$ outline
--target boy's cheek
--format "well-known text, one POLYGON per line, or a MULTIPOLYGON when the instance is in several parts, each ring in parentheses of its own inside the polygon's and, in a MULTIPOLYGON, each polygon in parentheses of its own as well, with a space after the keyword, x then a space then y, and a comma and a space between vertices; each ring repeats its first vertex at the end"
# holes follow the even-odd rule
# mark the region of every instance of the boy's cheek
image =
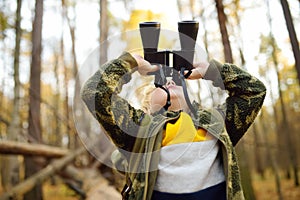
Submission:
POLYGON ((151 109, 151 112, 154 112, 159 110, 160 109, 166 104, 167 96, 166 92, 161 89, 157 88, 156 88, 151 95, 150 105, 151 109))

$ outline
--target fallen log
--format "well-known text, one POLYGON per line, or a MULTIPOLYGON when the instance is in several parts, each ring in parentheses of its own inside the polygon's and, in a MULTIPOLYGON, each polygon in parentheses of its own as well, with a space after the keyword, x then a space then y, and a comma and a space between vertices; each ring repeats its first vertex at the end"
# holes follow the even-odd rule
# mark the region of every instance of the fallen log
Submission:
POLYGON ((89 179, 89 181, 85 182, 83 189, 86 190, 87 190, 85 200, 93 200, 97 199, 106 200, 118 200, 122 199, 121 193, 117 191, 116 188, 109 184, 109 182, 102 176, 98 174, 94 174, 93 176, 92 174, 88 176, 92 178, 89 179), (87 189, 88 187, 88 191, 87 189))
POLYGON ((55 160, 51 163, 45 168, 38 172, 34 175, 25 180, 19 184, 17 185, 9 191, 5 193, 0 196, 0 200, 7 200, 16 199, 21 196, 22 196, 29 191, 37 184, 43 183, 45 181, 52 175, 63 169, 63 168, 71 162, 78 156, 87 151, 85 147, 81 147, 81 148, 73 152, 68 154, 64 157, 57 160, 55 160))
POLYGON ((122 199, 120 192, 118 192, 115 186, 111 185, 109 181, 102 175, 96 166, 97 160, 92 166, 92 167, 80 169, 76 168, 72 165, 68 165, 63 172, 65 174, 63 177, 64 182, 68 187, 76 192, 82 198, 86 200, 93 200, 97 199, 102 200, 118 200, 122 199), (68 177, 64 176, 67 175, 68 177))
POLYGON ((15 155, 34 156, 39 156, 51 158, 57 158, 62 157, 68 154, 70 152, 66 149, 60 148, 47 145, 30 143, 15 142, 15 141, 2 140, 1 142, 0 140, 0 154, 11 154, 15 155))
MULTIPOLYGON (((15 142, 0 141, 0 153, 29 155, 33 156, 56 157, 65 156, 53 161, 43 169, 14 187, 9 191, 0 195, 0 200, 7 200, 18 199, 33 188, 37 184, 43 183, 55 174, 61 175, 67 185, 71 183, 71 187, 76 186, 76 189, 80 189, 80 194, 79 195, 87 200, 99 199, 108 200, 116 200, 121 199, 121 195, 100 173, 97 168, 98 164, 96 161, 91 168, 79 169, 69 164, 78 156, 90 149, 99 147, 99 141, 85 143, 90 144, 73 152, 64 151, 64 149, 37 144, 30 144, 31 147, 27 144, 15 142), (74 183, 80 183, 79 188, 77 184, 72 184, 74 183), (41 149, 44 149, 43 153, 41 153, 41 149), (1 145, 5 143, 5 147, 1 145), (51 150, 52 152, 48 151, 46 150, 51 150)), ((105 157, 109 156, 104 153, 105 157)))

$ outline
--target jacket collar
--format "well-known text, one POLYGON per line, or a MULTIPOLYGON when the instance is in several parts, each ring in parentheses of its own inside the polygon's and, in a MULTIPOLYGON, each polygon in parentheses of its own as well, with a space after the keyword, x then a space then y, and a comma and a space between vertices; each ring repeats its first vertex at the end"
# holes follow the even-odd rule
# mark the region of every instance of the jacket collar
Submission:
MULTIPOLYGON (((193 106, 199 109, 195 109, 197 110, 196 115, 191 115, 194 123, 196 127, 205 129, 217 138, 220 139, 220 135, 224 130, 224 119, 220 113, 215 109, 214 108, 208 109, 204 109, 199 107, 201 106, 196 102, 193 102, 193 106)), ((160 123, 164 123, 178 118, 179 117, 182 110, 178 110, 180 111, 171 111, 157 112, 153 114, 153 121, 155 124, 160 123)))

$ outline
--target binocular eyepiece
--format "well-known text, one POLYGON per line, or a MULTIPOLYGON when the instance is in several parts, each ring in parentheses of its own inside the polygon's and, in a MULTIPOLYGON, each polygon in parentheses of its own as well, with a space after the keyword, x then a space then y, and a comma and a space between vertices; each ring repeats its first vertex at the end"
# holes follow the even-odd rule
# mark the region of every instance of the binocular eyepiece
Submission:
POLYGON ((172 77, 173 81, 178 85, 181 85, 181 81, 178 73, 182 70, 189 70, 189 71, 193 69, 193 62, 195 50, 195 46, 198 32, 199 24, 197 21, 179 21, 178 24, 179 39, 180 41, 181 49, 173 51, 169 50, 162 51, 158 51, 158 47, 160 31, 160 22, 143 22, 139 24, 140 32, 143 46, 144 54, 144 59, 153 64, 159 64, 162 66, 161 70, 153 73, 155 76, 155 85, 165 85, 167 77, 172 77), (173 56, 172 63, 170 63, 170 56, 173 56))

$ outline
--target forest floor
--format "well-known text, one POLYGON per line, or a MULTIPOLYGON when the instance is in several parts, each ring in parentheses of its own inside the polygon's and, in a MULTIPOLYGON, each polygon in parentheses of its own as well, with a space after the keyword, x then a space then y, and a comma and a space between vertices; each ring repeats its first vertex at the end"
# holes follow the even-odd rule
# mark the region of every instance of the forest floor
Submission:
MULTIPOLYGON (((256 197, 256 200, 265 200, 269 199, 278 200, 277 196, 274 177, 271 175, 266 175, 265 179, 263 179, 258 176, 254 176, 253 179, 253 184, 256 197)), ((60 185, 52 186, 49 184, 45 184, 44 188, 45 194, 45 200, 78 200, 79 198, 75 193, 62 184, 60 185)), ((281 179, 281 183, 283 195, 283 199, 286 200, 299 200, 300 198, 300 185, 299 187, 295 187, 292 179, 289 180, 285 179, 281 179)))
MULTIPOLYGON (((256 196, 256 200, 262 200, 271 199, 278 200, 277 196, 274 176, 270 175, 266 175, 264 179, 258 176, 253 176, 253 183, 254 189, 256 196)), ((66 186, 62 183, 55 185, 51 185, 50 182, 46 182, 43 189, 44 191, 44 200, 80 200, 79 196, 75 194, 75 192, 71 190, 66 186)), ((281 179, 281 184, 283 195, 283 200, 300 200, 300 187, 295 187, 292 179, 288 180, 289 179, 281 179)), ((2 192, 2 188, 0 186, 0 197, 2 192)), ((104 190, 106 189, 102 188, 104 190)))
MULTIPOLYGON (((256 199, 257 200, 262 200, 271 199, 275 200, 279 199, 277 194, 275 182, 275 177, 271 174, 266 173, 264 180, 258 176, 254 176, 252 182, 253 180, 253 185, 255 193, 256 199)), ((299 200, 300 198, 300 186, 296 187, 294 184, 294 179, 289 179, 283 178, 281 175, 280 179, 281 189, 283 197, 284 200, 299 200)))

